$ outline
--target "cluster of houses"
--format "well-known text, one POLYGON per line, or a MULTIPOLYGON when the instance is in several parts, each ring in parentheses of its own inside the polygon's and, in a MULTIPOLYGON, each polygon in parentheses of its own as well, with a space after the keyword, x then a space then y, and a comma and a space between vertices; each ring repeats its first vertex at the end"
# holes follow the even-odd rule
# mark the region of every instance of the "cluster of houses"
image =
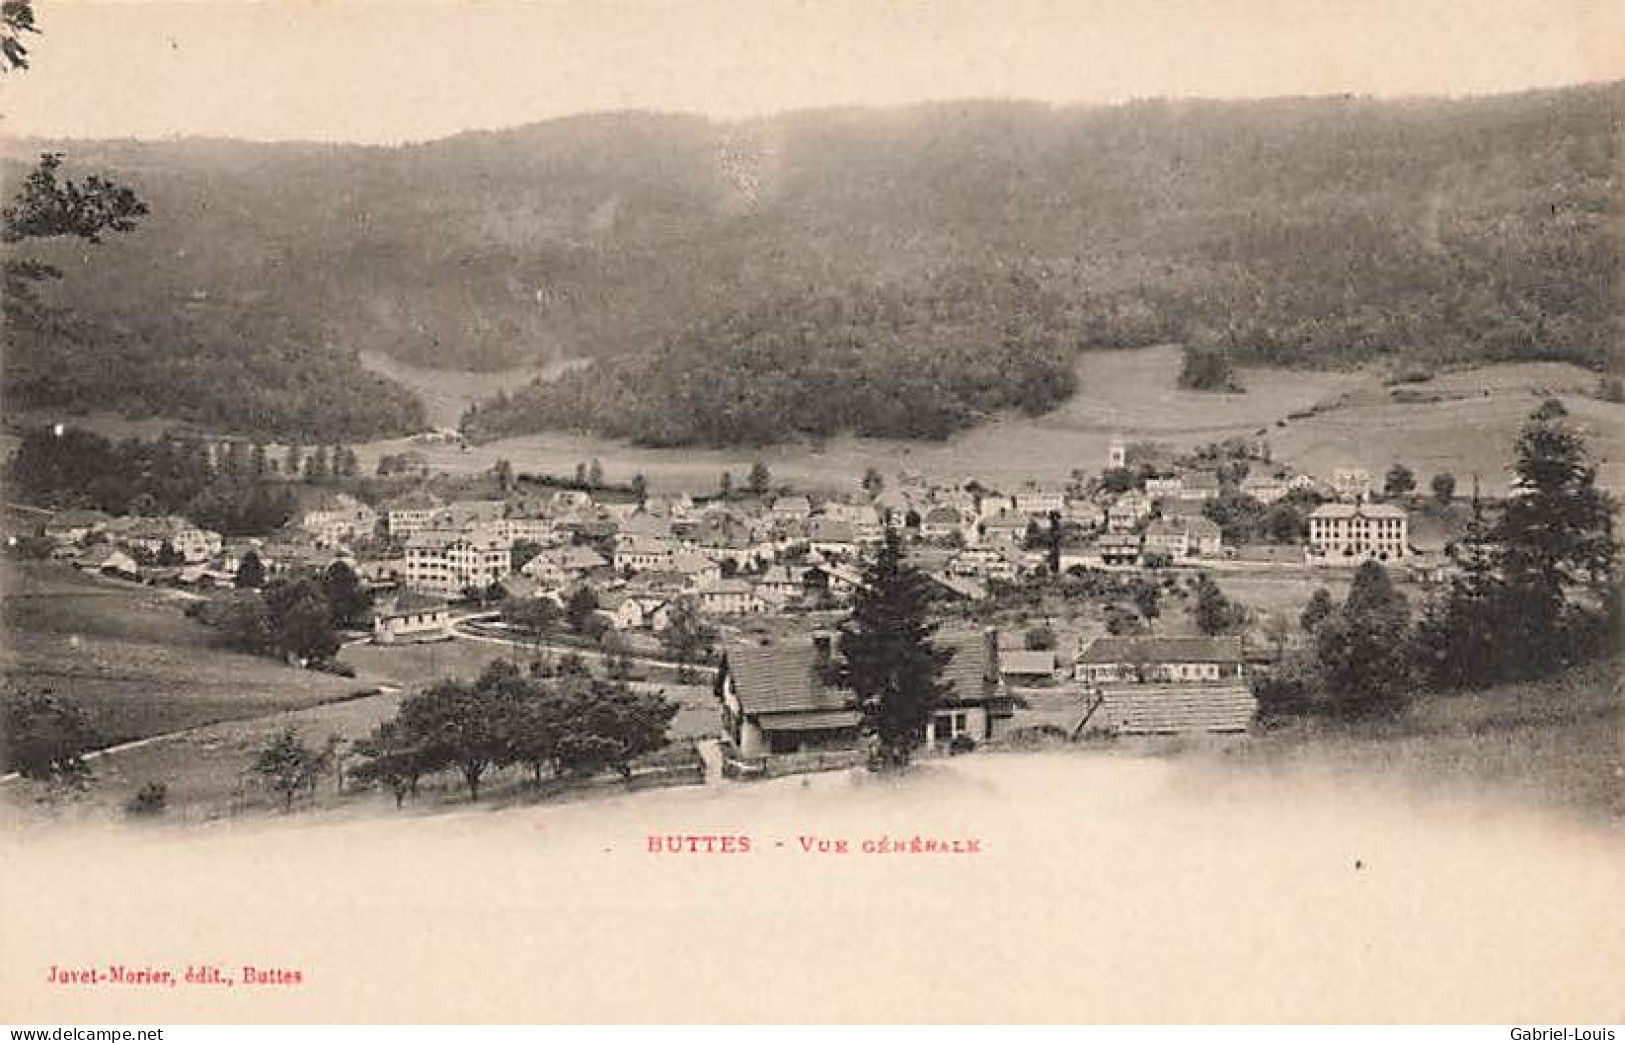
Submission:
MULTIPOLYGON (((51 514, 41 525, 41 534, 52 543, 52 558, 73 563, 84 570, 101 572, 129 579, 165 579, 205 586, 221 578, 219 567, 225 544, 220 534, 177 516, 112 515, 93 509, 71 508, 51 514)), ((228 583, 233 574, 224 574, 228 583)))
MULTIPOLYGON (((973 601, 988 597, 989 583, 1012 582, 1049 567, 1126 569, 1224 559, 1236 554, 1205 509, 1224 493, 1216 468, 1174 467, 1141 472, 1138 482, 1061 486, 1027 484, 1005 494, 971 483, 952 487, 904 473, 895 484, 875 493, 818 498, 792 492, 697 499, 684 494, 640 495, 621 489, 529 489, 500 499, 444 500, 421 491, 375 506, 333 489, 313 494, 285 529, 264 540, 227 539, 178 517, 113 517, 93 510, 61 510, 43 526, 58 554, 91 569, 133 578, 192 585, 231 585, 246 554, 254 552, 267 576, 346 560, 378 595, 375 635, 382 643, 450 636, 450 602, 477 597, 548 597, 562 605, 583 584, 592 587, 605 621, 620 629, 662 630, 681 601, 712 617, 744 617, 842 605, 862 586, 861 561, 892 525, 912 537, 912 558, 944 598, 973 601)), ((1412 556, 1405 510, 1369 501, 1372 481, 1363 469, 1339 469, 1326 483, 1284 467, 1250 466, 1237 490, 1267 505, 1306 490, 1326 501, 1308 514, 1308 532, 1295 564, 1352 565, 1369 558, 1398 562, 1412 556)), ((1128 451, 1119 439, 1108 448, 1107 470, 1126 468, 1128 451)))

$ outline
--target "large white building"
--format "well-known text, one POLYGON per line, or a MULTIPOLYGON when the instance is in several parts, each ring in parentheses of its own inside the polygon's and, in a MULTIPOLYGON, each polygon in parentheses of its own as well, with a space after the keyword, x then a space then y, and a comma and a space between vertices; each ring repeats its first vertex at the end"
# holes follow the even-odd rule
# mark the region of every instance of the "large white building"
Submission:
POLYGON ((470 587, 485 588, 508 575, 511 570, 509 544, 496 534, 475 529, 467 532, 429 531, 417 533, 407 540, 405 550, 405 582, 409 589, 448 598, 458 598, 470 587))
POLYGON ((1409 555, 1407 514, 1403 509, 1389 505, 1334 503, 1318 507, 1309 517, 1308 561, 1314 564, 1355 564, 1368 559, 1387 561, 1403 560, 1409 555))

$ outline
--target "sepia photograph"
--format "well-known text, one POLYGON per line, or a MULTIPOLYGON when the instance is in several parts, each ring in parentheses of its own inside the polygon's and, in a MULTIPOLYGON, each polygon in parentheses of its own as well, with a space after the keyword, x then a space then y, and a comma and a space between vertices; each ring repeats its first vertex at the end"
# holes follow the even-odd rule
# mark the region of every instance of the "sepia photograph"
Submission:
POLYGON ((1490 1038, 1610 1043, 1625 1012, 1625 6, 1611 0, 0 0, 0 1023, 51 1032, 10 1038, 161 1040, 187 1026, 710 1025, 1500 1026, 1490 1038), (129 1026, 137 1035, 77 1036, 67 1026, 129 1026))

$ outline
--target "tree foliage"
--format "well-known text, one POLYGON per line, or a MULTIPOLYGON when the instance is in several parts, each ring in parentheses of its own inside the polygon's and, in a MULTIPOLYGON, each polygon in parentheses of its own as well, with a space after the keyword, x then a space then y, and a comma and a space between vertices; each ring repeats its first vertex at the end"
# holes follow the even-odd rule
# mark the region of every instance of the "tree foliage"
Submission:
POLYGON ((4 727, 0 734, 0 761, 8 771, 14 771, 25 778, 73 787, 83 786, 92 774, 83 756, 100 745, 101 739, 85 714, 77 705, 48 691, 32 692, 8 685, 4 695, 4 727))
POLYGON ((490 770, 511 765, 526 765, 538 785, 546 773, 583 777, 610 769, 629 776, 633 760, 662 747, 678 706, 658 694, 634 692, 623 682, 594 679, 579 663, 550 680, 521 672, 515 664, 498 658, 471 682, 445 680, 405 699, 397 715, 356 748, 364 759, 356 777, 390 785, 399 803, 422 775, 444 770, 458 771, 475 801, 490 770))
POLYGON ((60 434, 47 427, 30 427, 24 430, 9 470, 12 486, 34 503, 54 507, 89 507, 115 514, 180 514, 200 525, 228 535, 268 535, 291 519, 295 504, 293 494, 280 483, 248 472, 235 474, 213 465, 202 441, 171 438, 150 440, 128 439, 116 444, 95 433, 69 427, 60 434))
POLYGON ((1596 484, 1596 470, 1582 437, 1569 425, 1564 410, 1541 406, 1524 426, 1517 443, 1514 488, 1498 517, 1478 520, 1456 550, 1458 570, 1447 590, 1430 603, 1418 628, 1419 664, 1432 685, 1443 688, 1476 687, 1495 682, 1544 676, 1617 644, 1620 633, 1619 544, 1613 532, 1613 502, 1596 484))
POLYGON ((1222 634, 1241 625, 1247 618, 1246 608, 1226 596, 1216 582, 1204 571, 1196 580, 1195 599, 1191 607, 1192 618, 1201 632, 1208 635, 1222 634))
POLYGON ((336 628, 351 628, 361 626, 373 606, 373 597, 362 585, 353 568, 344 560, 332 562, 322 574, 322 587, 327 602, 331 624, 336 628))
POLYGON ((316 782, 328 765, 327 757, 321 752, 306 745, 295 728, 289 725, 257 752, 251 768, 274 793, 283 799, 284 811, 291 811, 296 795, 313 790, 316 782))
POLYGON ((1412 678, 1410 611, 1405 598, 1394 587, 1384 565, 1369 560, 1359 567, 1343 605, 1315 627, 1314 638, 1319 673, 1331 706, 1347 716, 1364 716, 1396 710, 1408 700, 1412 678))
POLYGON ((950 690, 941 677, 954 652, 937 648, 932 640, 937 628, 926 616, 931 594, 926 576, 906 562, 900 537, 895 529, 888 529, 880 550, 864 571, 864 584, 855 597, 851 614, 842 626, 838 642, 840 657, 836 680, 855 694, 864 732, 873 744, 872 766, 880 770, 907 767, 915 750, 924 742, 926 727, 935 709, 950 690))

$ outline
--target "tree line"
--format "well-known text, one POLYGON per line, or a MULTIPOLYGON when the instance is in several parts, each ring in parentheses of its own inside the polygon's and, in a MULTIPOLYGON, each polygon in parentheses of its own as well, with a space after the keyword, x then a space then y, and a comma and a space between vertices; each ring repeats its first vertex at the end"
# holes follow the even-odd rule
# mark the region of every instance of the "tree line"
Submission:
POLYGON ((396 715, 354 745, 362 759, 351 778, 389 788, 399 804, 416 793, 422 777, 447 770, 461 775, 472 799, 478 801, 481 784, 491 770, 514 765, 524 765, 538 787, 546 777, 588 777, 610 770, 629 778, 633 760, 662 748, 678 706, 660 694, 633 691, 625 682, 596 678, 579 665, 552 679, 525 673, 512 662, 498 658, 472 681, 443 680, 405 699, 396 715))
POLYGON ((156 515, 177 514, 226 535, 264 536, 287 524, 298 504, 289 481, 300 480, 310 484, 325 484, 360 477, 355 451, 345 445, 321 446, 308 453, 296 443, 279 459, 263 445, 234 442, 215 455, 202 440, 168 437, 114 441, 93 432, 72 428, 31 427, 23 432, 8 475, 19 495, 40 506, 93 508, 112 514, 156 515))

